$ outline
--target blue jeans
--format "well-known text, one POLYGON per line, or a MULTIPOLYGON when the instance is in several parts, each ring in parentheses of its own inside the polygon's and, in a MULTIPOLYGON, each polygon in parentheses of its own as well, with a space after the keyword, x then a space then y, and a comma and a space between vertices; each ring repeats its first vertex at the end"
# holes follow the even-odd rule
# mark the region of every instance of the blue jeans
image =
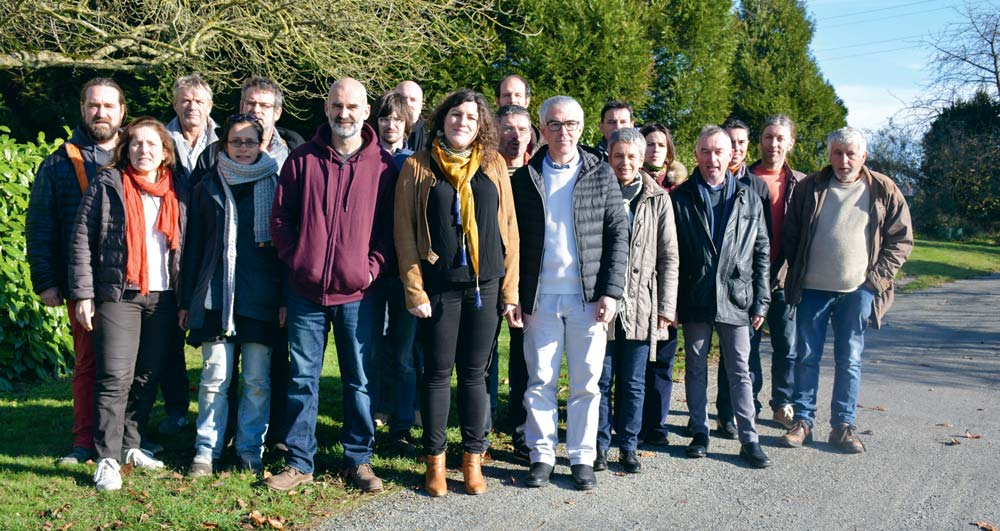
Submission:
POLYGON ((375 366, 383 368, 379 375, 370 379, 369 392, 372 398, 372 410, 390 413, 390 433, 408 433, 415 421, 415 413, 417 406, 417 382, 415 341, 417 328, 417 318, 406 310, 403 287, 399 277, 382 277, 376 281, 372 296, 376 297, 374 304, 374 332, 376 336, 375 366))
POLYGON ((864 346, 864 335, 872 309, 874 293, 865 287, 861 287, 852 292, 843 293, 805 289, 796 310, 796 346, 794 407, 796 420, 804 420, 812 427, 816 408, 816 398, 819 382, 819 367, 824 347, 828 325, 831 321, 834 333, 834 348, 835 372, 831 405, 831 426, 845 424, 854 425, 861 378, 861 356, 864 346))
POLYGON ((647 362, 645 382, 645 395, 643 403, 643 418, 640 438, 648 440, 658 436, 667 437, 669 433, 667 421, 670 411, 675 356, 678 342, 676 328, 669 327, 669 340, 662 340, 657 342, 657 362, 647 362))
POLYGON ((607 451, 612 443, 611 427, 614 422, 616 444, 620 449, 633 451, 637 449, 639 432, 642 426, 642 417, 644 396, 646 364, 649 356, 650 342, 624 339, 624 332, 619 325, 616 330, 616 340, 608 341, 603 370, 599 385, 601 393, 597 440, 597 451, 607 451), (614 408, 612 412, 612 379, 615 385, 614 400, 614 408))
MULTIPOLYGON (((202 343, 203 366, 199 388, 197 431, 195 443, 195 462, 208 463, 221 457, 228 418, 229 402, 227 394, 232 380, 235 344, 217 341, 202 343)), ((270 347, 257 343, 242 343, 241 348, 242 397, 239 403, 236 442, 237 453, 241 456, 261 458, 270 413, 270 347)))
POLYGON ((375 333, 374 326, 375 298, 367 297, 359 301, 328 307, 316 304, 291 291, 288 296, 288 329, 290 345, 290 371, 287 412, 290 424, 286 442, 287 447, 286 464, 304 473, 312 473, 314 469, 314 457, 317 450, 316 429, 319 400, 319 386, 328 331, 332 326, 342 382, 343 422, 341 433, 345 466, 356 466, 370 462, 374 444, 374 427, 368 391, 368 368, 374 348, 375 333))

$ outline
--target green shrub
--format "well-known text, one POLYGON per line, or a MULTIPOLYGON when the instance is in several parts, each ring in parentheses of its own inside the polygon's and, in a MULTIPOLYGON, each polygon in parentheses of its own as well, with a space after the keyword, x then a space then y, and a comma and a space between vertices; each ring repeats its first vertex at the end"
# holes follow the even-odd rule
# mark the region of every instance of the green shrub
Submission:
POLYGON ((51 308, 44 306, 33 292, 27 260, 24 225, 30 190, 37 168, 44 158, 62 143, 58 140, 49 144, 40 132, 36 143, 18 143, 10 137, 8 128, 0 125, 0 390, 11 390, 13 382, 35 379, 48 379, 68 374, 73 359, 72 342, 65 307, 51 308))

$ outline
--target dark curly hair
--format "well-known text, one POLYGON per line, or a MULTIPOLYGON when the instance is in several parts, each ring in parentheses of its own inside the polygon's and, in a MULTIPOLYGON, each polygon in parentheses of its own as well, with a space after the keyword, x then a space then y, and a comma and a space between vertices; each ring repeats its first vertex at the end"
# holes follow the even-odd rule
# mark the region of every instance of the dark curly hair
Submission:
POLYGON ((443 127, 444 119, 449 111, 453 108, 468 102, 473 102, 477 105, 479 117, 478 124, 479 128, 472 145, 478 145, 484 155, 496 151, 499 140, 497 121, 492 110, 481 93, 468 89, 459 89, 445 97, 443 101, 436 107, 428 122, 428 133, 425 148, 429 150, 433 146, 433 141, 438 135, 443 133, 443 127))

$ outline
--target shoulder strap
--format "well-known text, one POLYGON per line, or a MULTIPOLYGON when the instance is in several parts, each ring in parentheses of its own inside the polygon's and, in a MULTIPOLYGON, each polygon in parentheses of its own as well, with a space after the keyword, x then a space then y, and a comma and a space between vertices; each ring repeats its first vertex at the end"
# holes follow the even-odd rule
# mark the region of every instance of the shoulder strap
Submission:
POLYGON ((74 144, 67 141, 64 144, 67 154, 73 166, 82 193, 85 192, 88 185, 88 180, 85 169, 82 154, 79 148, 74 144))

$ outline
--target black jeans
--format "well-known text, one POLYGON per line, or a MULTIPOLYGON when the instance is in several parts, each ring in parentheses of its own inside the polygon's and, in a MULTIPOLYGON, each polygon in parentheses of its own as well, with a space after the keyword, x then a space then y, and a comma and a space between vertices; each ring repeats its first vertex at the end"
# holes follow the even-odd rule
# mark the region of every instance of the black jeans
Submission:
POLYGON ((166 357, 176 352, 177 306, 174 291, 152 292, 144 296, 131 290, 125 292, 120 302, 103 302, 98 304, 94 324, 94 338, 97 361, 95 393, 96 421, 94 437, 97 452, 100 458, 121 459, 122 449, 140 448, 141 435, 156 397, 156 382, 166 357))
POLYGON ((418 340, 422 346, 425 359, 425 376, 422 389, 422 417, 424 429, 423 442, 425 452, 430 455, 438 455, 446 450, 446 429, 450 408, 452 371, 456 368, 458 379, 458 412, 464 451, 472 453, 483 453, 488 447, 486 436, 486 420, 489 410, 489 398, 486 386, 486 371, 490 360, 494 333, 499 319, 498 300, 499 280, 480 282, 481 308, 474 308, 475 286, 467 284, 429 294, 432 316, 418 322, 418 340))
POLYGON ((515 441, 524 442, 524 425, 526 421, 526 410, 523 402, 528 380, 528 376, 524 352, 524 335, 523 328, 509 328, 509 335, 510 340, 509 347, 508 370, 509 387, 508 406, 508 419, 510 432, 515 441))

